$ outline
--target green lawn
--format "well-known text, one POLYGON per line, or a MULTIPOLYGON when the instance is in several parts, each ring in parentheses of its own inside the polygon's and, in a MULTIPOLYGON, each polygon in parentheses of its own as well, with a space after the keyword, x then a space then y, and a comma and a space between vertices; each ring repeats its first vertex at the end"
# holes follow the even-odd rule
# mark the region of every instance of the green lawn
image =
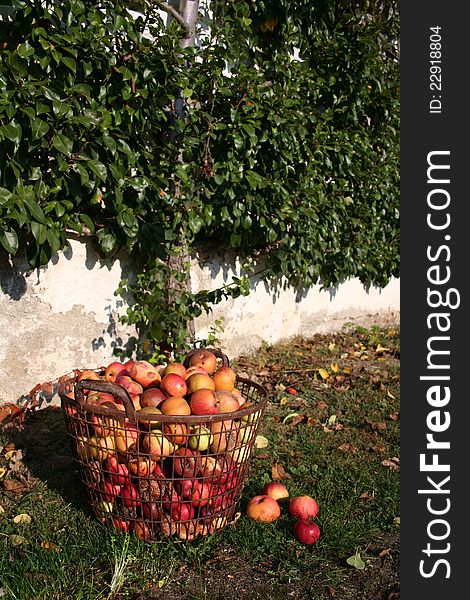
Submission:
POLYGON ((240 515, 236 522, 212 536, 191 542, 164 540, 148 544, 132 536, 111 531, 94 518, 88 506, 72 460, 61 409, 49 407, 31 414, 20 431, 9 427, 0 434, 0 598, 28 600, 129 599, 282 599, 387 600, 399 597, 399 330, 361 329, 349 327, 339 333, 292 340, 287 343, 264 347, 259 351, 231 362, 238 373, 263 383, 269 390, 269 405, 260 432, 267 440, 267 446, 256 449, 238 508, 240 515), (293 535, 294 521, 283 503, 281 517, 271 524, 252 522, 245 513, 247 499, 260 493, 264 484, 273 478, 282 479, 291 496, 308 494, 318 500, 321 538, 313 547, 302 546, 293 535))

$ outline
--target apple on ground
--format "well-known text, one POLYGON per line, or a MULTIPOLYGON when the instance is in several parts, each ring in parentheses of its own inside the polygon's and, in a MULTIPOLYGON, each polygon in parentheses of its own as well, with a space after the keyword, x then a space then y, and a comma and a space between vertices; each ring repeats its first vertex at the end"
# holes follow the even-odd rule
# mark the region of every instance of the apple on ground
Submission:
POLYGON ((256 521, 265 522, 272 522, 280 516, 281 510, 279 505, 276 500, 267 495, 257 495, 249 500, 246 511, 249 518, 256 521))
POLYGON ((289 493, 285 485, 278 481, 271 481, 266 483, 263 489, 263 494, 271 496, 276 501, 284 499, 289 497, 289 493))
POLYGON ((294 518, 299 519, 304 519, 315 518, 318 513, 318 507, 317 503, 314 499, 306 495, 301 496, 297 496, 290 499, 288 508, 289 512, 294 518))
POLYGON ((300 519, 295 523, 294 530, 295 536, 299 542, 305 545, 311 545, 317 542, 320 537, 320 530, 317 524, 313 521, 309 519, 300 519))

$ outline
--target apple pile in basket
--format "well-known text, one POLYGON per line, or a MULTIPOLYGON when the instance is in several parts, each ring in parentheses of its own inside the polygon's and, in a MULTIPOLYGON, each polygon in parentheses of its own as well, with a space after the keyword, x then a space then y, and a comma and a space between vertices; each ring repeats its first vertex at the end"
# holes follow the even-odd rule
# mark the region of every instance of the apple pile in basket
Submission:
POLYGON ((95 511, 101 519, 126 532, 133 531, 140 538, 150 541, 161 535, 176 535, 181 539, 192 539, 199 535, 206 535, 226 526, 241 492, 244 477, 262 411, 255 401, 248 401, 238 389, 236 372, 210 349, 197 349, 188 353, 185 361, 158 366, 143 360, 111 363, 100 372, 86 369, 76 371, 75 390, 68 393, 70 399, 80 388, 86 411, 86 429, 81 428, 80 414, 65 406, 68 417, 77 421, 73 436, 77 458, 85 468, 82 477, 89 490, 95 511), (126 390, 125 397, 104 391, 109 383, 126 390))

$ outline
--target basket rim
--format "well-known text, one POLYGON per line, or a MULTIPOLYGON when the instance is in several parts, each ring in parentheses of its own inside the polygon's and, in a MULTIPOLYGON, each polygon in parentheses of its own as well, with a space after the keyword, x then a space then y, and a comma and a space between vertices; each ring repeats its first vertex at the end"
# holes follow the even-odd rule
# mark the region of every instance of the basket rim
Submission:
MULTIPOLYGON (((75 384, 77 375, 75 370, 62 376, 59 383, 57 392, 63 405, 71 406, 85 412, 107 417, 111 417, 119 421, 136 422, 134 423, 151 422, 174 423, 197 424, 207 422, 215 422, 228 420, 239 419, 254 413, 265 410, 268 400, 268 391, 263 385, 248 378, 237 376, 236 382, 251 386, 260 394, 260 399, 249 406, 235 411, 224 413, 219 413, 208 415, 171 415, 159 414, 154 416, 146 414, 139 419, 139 410, 135 411, 134 415, 128 415, 126 411, 111 408, 93 404, 83 403, 81 406, 76 398, 71 398, 65 394, 65 390, 66 386, 75 384)), ((102 372, 101 368, 89 369, 98 372, 102 372)))

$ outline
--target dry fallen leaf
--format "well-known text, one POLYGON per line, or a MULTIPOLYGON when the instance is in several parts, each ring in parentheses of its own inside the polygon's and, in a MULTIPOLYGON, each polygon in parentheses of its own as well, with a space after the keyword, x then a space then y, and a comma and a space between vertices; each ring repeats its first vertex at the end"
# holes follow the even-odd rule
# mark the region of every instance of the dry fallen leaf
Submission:
POLYGON ((394 471, 398 471, 400 470, 399 459, 395 457, 394 457, 390 459, 385 459, 381 462, 381 466, 382 465, 389 468, 394 471))
POLYGON ((373 499, 372 495, 371 497, 368 491, 365 492, 363 492, 359 497, 359 501, 364 502, 366 502, 373 499))
POLYGON ((19 524, 26 525, 30 524, 32 519, 30 515, 26 513, 22 513, 17 515, 12 519, 15 524, 19 524))
POLYGON ((47 540, 43 540, 41 543, 41 548, 45 549, 46 550, 60 552, 62 551, 62 548, 52 542, 50 542, 47 540))
POLYGON ((349 443, 344 443, 338 447, 338 449, 344 452, 350 452, 354 453, 357 451, 357 447, 353 445, 355 444, 349 443))
POLYGON ((254 444, 256 448, 261 449, 266 448, 269 444, 269 442, 267 438, 261 435, 258 435, 255 440, 254 444))
POLYGON ((326 369, 321 368, 317 370, 322 379, 324 380, 328 379, 330 375, 326 369))
POLYGON ((390 556, 391 554, 391 549, 389 548, 385 548, 385 549, 381 551, 378 555, 380 557, 390 556))
POLYGON ((333 363, 330 365, 330 369, 335 373, 338 373, 340 369, 339 365, 337 363, 333 363))
POLYGON ((286 472, 283 466, 279 463, 274 463, 272 466, 272 479, 275 480, 291 479, 293 477, 288 473, 286 472))
POLYGON ((395 412, 389 415, 390 419, 395 421, 399 420, 400 416, 400 412, 395 412))
POLYGON ((10 536, 9 534, 9 541, 12 546, 16 547, 20 546, 25 545, 29 542, 28 541, 27 539, 20 535, 15 534, 11 534, 10 536))
POLYGON ((282 397, 280 400, 280 405, 282 406, 286 405, 289 401, 287 397, 282 397))
POLYGON ((321 400, 316 403, 316 408, 319 410, 323 410, 328 408, 328 405, 325 401, 321 400))
POLYGON ((23 483, 17 480, 13 479, 8 479, 3 481, 3 485, 5 489, 9 492, 16 494, 22 494, 26 487, 27 486, 23 483))

